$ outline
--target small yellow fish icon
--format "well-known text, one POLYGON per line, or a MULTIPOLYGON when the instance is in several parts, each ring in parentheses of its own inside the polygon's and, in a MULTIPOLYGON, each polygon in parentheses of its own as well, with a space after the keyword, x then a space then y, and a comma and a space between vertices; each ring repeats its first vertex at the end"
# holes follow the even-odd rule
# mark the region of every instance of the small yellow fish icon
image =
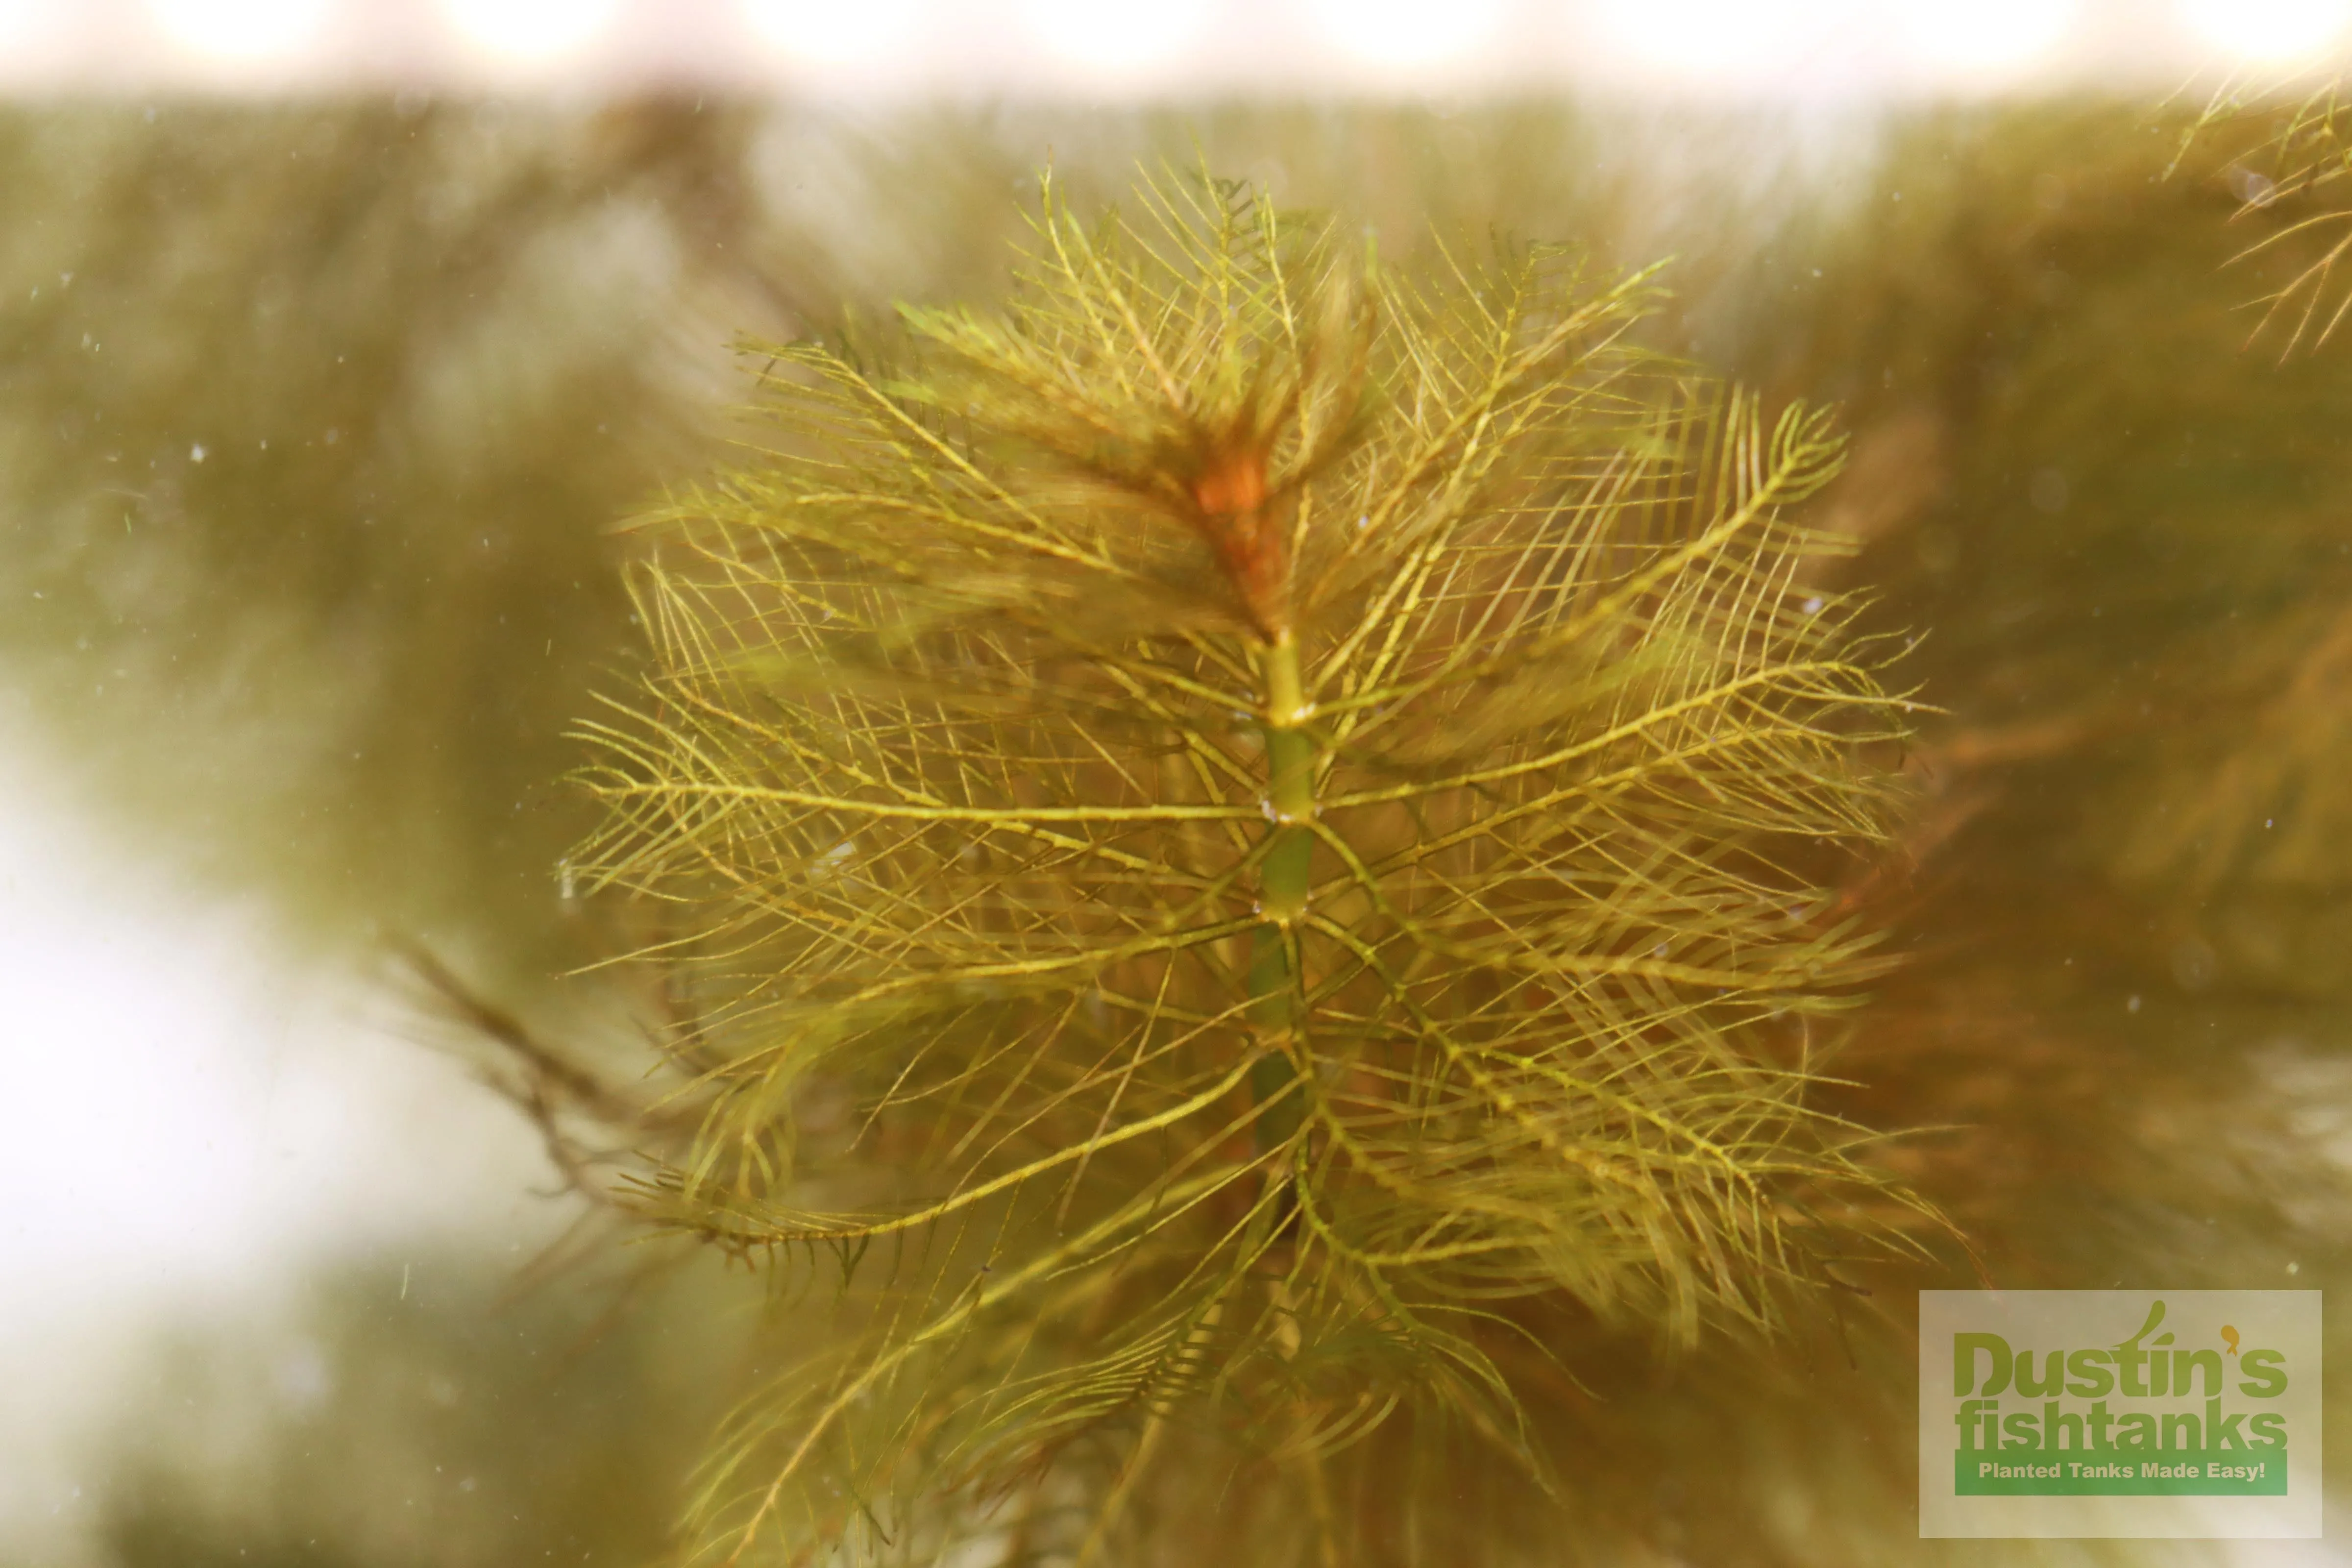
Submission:
POLYGON ((2237 1329, 2230 1325, 2223 1325, 2220 1331, 2228 1348, 2228 1353, 2234 1356, 2239 1352, 2240 1334, 2237 1329))

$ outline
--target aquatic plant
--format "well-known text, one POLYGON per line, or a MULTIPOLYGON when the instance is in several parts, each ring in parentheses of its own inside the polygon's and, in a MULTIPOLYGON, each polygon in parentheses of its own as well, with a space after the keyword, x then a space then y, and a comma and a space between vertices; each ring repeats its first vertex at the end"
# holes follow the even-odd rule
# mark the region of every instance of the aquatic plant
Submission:
POLYGON ((1282 1479, 1326 1560, 1338 1540, 1329 1472, 1384 1425, 1466 1435, 1549 1485, 1526 1401, 1552 1357, 1541 1324, 1563 1313, 1687 1347, 1710 1325, 1769 1330, 1795 1292, 1832 1289, 1841 1258, 1899 1248, 1919 1212, 1857 1155, 1865 1135, 1808 1106, 1829 1020, 1879 966, 1832 876, 1882 838, 1890 795, 1864 752, 1902 731, 1837 598, 1804 583, 1816 540, 1790 516, 1835 470, 1842 444, 1820 411, 1780 411, 1629 345, 1650 279, 1591 277, 1570 251, 1510 245, 1424 278, 1387 275, 1338 226, 1229 184, 1165 179, 1090 226, 1046 188, 1025 270, 1001 312, 906 309, 894 333, 762 351, 766 448, 652 520, 663 544, 638 585, 656 658, 648 689, 589 727, 607 823, 572 873, 666 905, 678 1019, 669 1042, 696 1121, 626 1192, 643 1215, 838 1290, 840 1333, 745 1400, 709 1469, 698 1512, 710 1551, 729 1562, 843 1542, 915 1559, 992 1532, 1006 1553, 1098 1557, 1168 1452, 1222 1443, 1282 1479))

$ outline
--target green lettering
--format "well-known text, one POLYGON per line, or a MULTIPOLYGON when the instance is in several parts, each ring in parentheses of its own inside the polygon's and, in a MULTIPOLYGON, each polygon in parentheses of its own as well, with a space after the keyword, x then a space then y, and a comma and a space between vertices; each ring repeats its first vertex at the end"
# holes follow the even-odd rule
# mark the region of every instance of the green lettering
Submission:
POLYGON ((2210 1398, 2223 1391, 2223 1373, 2220 1352, 2210 1349, 2193 1351, 2179 1349, 2174 1351, 2172 1381, 2175 1394, 2183 1397, 2190 1394, 2191 1373, 2201 1369, 2206 1374, 2202 1392, 2210 1398))
POLYGON ((1975 1451, 1978 1447, 1977 1436, 1981 1420, 1989 1418, 1997 1430, 1998 1419, 1998 1403, 1990 1400, 1972 1399, 1963 1403, 1955 1416, 1959 1432, 1959 1447, 1964 1451, 1975 1451))
MULTIPOLYGON (((2150 1353, 2139 1344, 2166 1317, 2166 1302, 2158 1299, 2152 1302, 2146 1319, 2137 1331, 2128 1339, 2114 1346, 2114 1357, 2119 1370, 2122 1392, 2128 1397, 2147 1397, 2151 1390, 2142 1384, 2140 1373, 2150 1353)), ((2160 1373, 2165 1364, 2161 1353, 2157 1352, 2156 1368, 2160 1373)), ((2168 1343, 2172 1336, 2166 1334, 2159 1342, 2168 1343)), ((2154 1392, 2162 1393, 2160 1383, 2154 1392)))
POLYGON ((1974 1354, 1981 1349, 1989 1355, 1990 1367, 1981 1392, 1986 1397, 1997 1396, 2009 1386, 2011 1372, 2011 1348, 2000 1335, 1982 1332, 1960 1332, 1954 1335, 1954 1394, 1963 1397, 1976 1392, 1974 1354))
POLYGON ((2053 1350, 2045 1352, 2042 1378, 2037 1381, 2032 1376, 2033 1353, 2030 1349, 2016 1352, 2013 1365, 2015 1392, 2025 1397, 2042 1398, 2062 1394, 2065 1352, 2053 1350))
POLYGON ((2206 1446, 2214 1450, 2230 1449, 2243 1449, 2248 1445, 2237 1428, 2245 1416, 2241 1413, 2222 1417, 2220 1398, 2208 1398, 2207 1403, 2206 1429, 2206 1446))
POLYGON ((2105 1350, 2076 1350, 2066 1358, 2070 1375, 2074 1381, 2069 1384, 2068 1393, 2082 1398, 2102 1398, 2113 1390, 2112 1354, 2105 1350))
POLYGON ((2063 1412, 2059 1401, 2053 1399, 2046 1403, 2042 1421, 2043 1445, 2053 1450, 2070 1448, 2079 1451, 2086 1447, 2084 1415, 2078 1414, 2063 1412))
POLYGON ((2246 1352, 2240 1357, 2242 1374, 2239 1391, 2247 1397, 2266 1399, 2278 1397, 2287 1388, 2287 1378, 2284 1366, 2284 1352, 2273 1350, 2255 1350, 2246 1352))

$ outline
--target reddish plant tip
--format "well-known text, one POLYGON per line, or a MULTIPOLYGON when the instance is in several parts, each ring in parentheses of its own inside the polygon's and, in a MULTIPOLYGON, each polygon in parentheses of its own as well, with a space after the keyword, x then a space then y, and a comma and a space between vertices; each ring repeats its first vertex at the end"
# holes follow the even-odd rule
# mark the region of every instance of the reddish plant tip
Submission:
POLYGON ((1267 512, 1266 463, 1263 451, 1244 447, 1213 455, 1192 483, 1192 494, 1199 513, 1196 526, 1215 552, 1220 565, 1258 629, 1271 637, 1286 629, 1289 563, 1286 541, 1267 512))
POLYGON ((1193 482, 1193 498, 1205 517, 1212 519, 1257 511, 1265 500, 1265 466, 1264 454, 1246 448, 1216 456, 1193 482))

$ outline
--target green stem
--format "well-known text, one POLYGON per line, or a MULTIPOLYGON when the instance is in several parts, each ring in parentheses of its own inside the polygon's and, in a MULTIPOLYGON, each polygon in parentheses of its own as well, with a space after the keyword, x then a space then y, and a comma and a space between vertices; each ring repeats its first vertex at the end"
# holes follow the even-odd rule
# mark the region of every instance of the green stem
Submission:
MULTIPOLYGON (((1259 909, 1266 920, 1256 930, 1249 977, 1252 1022, 1278 1047, 1255 1064, 1252 1079, 1254 1099, 1263 1106, 1293 1087, 1297 1070, 1288 1049, 1297 1023, 1296 929, 1306 912, 1311 879, 1314 835, 1309 826, 1316 814, 1314 741, 1304 727, 1304 695, 1297 644, 1286 630, 1267 645, 1261 662, 1266 698, 1261 725, 1268 767, 1269 798, 1273 818, 1261 867, 1259 909)), ((1304 1115, 1295 1091, 1258 1117, 1255 1139, 1261 1152, 1278 1147, 1293 1138, 1304 1115)))

